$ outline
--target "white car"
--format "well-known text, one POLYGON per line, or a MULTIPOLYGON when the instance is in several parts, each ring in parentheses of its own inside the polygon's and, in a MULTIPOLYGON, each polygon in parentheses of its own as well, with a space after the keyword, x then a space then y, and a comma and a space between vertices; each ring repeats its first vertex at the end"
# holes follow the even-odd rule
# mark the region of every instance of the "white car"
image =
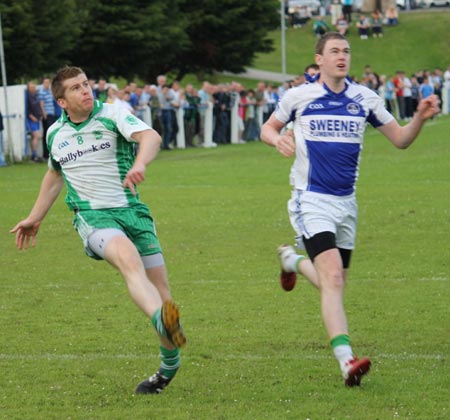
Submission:
POLYGON ((289 0, 288 5, 290 9, 293 9, 297 7, 307 6, 310 10, 313 15, 318 15, 320 11, 321 4, 319 0, 289 0))
POLYGON ((450 0, 420 0, 419 4, 423 7, 427 7, 428 8, 438 6, 450 6, 450 0))

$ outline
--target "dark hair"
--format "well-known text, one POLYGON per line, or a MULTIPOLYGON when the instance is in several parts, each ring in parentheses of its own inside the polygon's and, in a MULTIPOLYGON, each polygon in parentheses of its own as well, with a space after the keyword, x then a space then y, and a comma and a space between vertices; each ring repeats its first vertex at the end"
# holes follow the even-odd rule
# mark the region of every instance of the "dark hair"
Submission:
POLYGON ((61 98, 64 96, 65 90, 63 84, 65 80, 72 78, 85 73, 81 68, 72 66, 64 66, 57 71, 52 81, 51 86, 53 96, 56 100, 61 98))
POLYGON ((346 37, 337 32, 327 32, 319 39, 318 40, 315 47, 315 53, 321 55, 323 54, 323 51, 325 47, 326 42, 334 39, 347 41, 346 37))
POLYGON ((307 72, 311 69, 315 69, 313 70, 319 71, 320 69, 318 65, 316 64, 311 64, 307 66, 306 66, 304 70, 304 73, 309 73, 307 72))

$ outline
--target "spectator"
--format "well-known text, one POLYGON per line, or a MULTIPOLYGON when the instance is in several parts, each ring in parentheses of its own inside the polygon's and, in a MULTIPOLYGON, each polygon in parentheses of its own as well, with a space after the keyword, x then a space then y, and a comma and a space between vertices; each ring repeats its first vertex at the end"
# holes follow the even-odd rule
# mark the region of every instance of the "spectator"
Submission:
POLYGON ((434 89, 434 93, 438 96, 440 102, 442 103, 442 99, 443 77, 443 73, 442 71, 438 66, 433 73, 431 75, 429 79, 434 89))
POLYGON ((324 17, 320 15, 318 15, 315 20, 313 26, 313 31, 317 38, 319 38, 323 36, 326 32, 330 30, 330 28, 326 21, 322 18, 324 17))
POLYGON ((349 25, 350 25, 352 21, 353 1, 354 0, 342 0, 342 12, 349 25))
POLYGON ((381 13, 379 10, 375 10, 372 14, 371 20, 372 34, 374 38, 379 37, 377 38, 383 37, 383 27, 382 29, 383 23, 383 18, 381 13))
POLYGON ((412 75, 410 79, 411 81, 411 91, 412 109, 412 113, 414 114, 417 108, 419 100, 419 92, 420 86, 415 75, 412 75))
POLYGON ((340 34, 344 36, 347 35, 349 27, 349 24, 343 14, 342 14, 337 18, 335 26, 337 30, 340 34))
POLYGON ((194 137, 197 132, 198 106, 201 100, 197 92, 194 88, 192 84, 187 84, 185 90, 185 100, 186 106, 184 109, 185 140, 186 146, 189 147, 194 147, 194 137))
POLYGON ((450 65, 448 65, 447 69, 444 74, 444 83, 448 88, 450 85, 450 65))
POLYGON ((255 92, 253 89, 249 89, 247 94, 248 98, 248 106, 246 115, 246 119, 244 139, 248 141, 254 141, 259 140, 260 136, 260 129, 259 125, 257 121, 256 111, 257 107, 257 101, 255 96, 255 92))
POLYGON ((215 143, 224 144, 229 142, 230 117, 229 114, 231 103, 231 98, 224 84, 219 84, 216 88, 213 94, 214 102, 214 115, 215 119, 213 136, 213 140, 215 143))
POLYGON ((432 95, 434 91, 434 89, 432 85, 430 84, 428 76, 425 76, 422 84, 420 85, 419 90, 419 96, 420 100, 424 99, 432 95))
POLYGON ((403 94, 405 106, 405 119, 406 121, 410 121, 412 119, 413 115, 413 110, 412 91, 411 89, 412 85, 411 80, 407 77, 406 76, 405 72, 402 72, 401 77, 402 77, 403 89, 403 94))
POLYGON ((119 105, 121 104, 119 99, 118 98, 118 90, 113 86, 109 86, 107 89, 107 97, 105 101, 105 103, 117 105, 119 105))
POLYGON ((394 80, 393 76, 389 76, 386 81, 384 90, 385 94, 385 102, 386 108, 389 112, 393 114, 399 112, 396 112, 396 101, 395 103, 396 98, 394 80))
POLYGON ((338 20, 342 14, 342 10, 341 1, 339 0, 331 0, 330 12, 331 14, 331 24, 335 26, 336 26, 338 20))
POLYGON ((40 102, 41 110, 43 120, 43 158, 48 159, 49 155, 46 138, 48 129, 57 119, 56 112, 56 108, 54 103, 54 99, 50 88, 51 82, 49 78, 44 78, 41 88, 38 91, 38 98, 40 102))
POLYGON ((398 11, 396 7, 394 6, 390 6, 387 10, 385 15, 386 23, 389 26, 397 26, 399 22, 398 15, 398 11))
POLYGON ((312 15, 310 10, 308 6, 304 5, 303 6, 297 7, 294 9, 294 13, 292 15, 292 24, 293 28, 300 28, 303 26, 311 19, 312 15))
POLYGON ((106 84, 107 83, 105 79, 104 78, 100 78, 97 84, 97 87, 93 90, 94 98, 100 101, 101 102, 106 102, 108 94, 108 90, 106 84))
POLYGON ((130 102, 130 93, 125 89, 121 89, 117 91, 118 104, 121 106, 129 112, 134 114, 136 112, 135 111, 130 102))
POLYGON ((401 70, 396 72, 396 76, 394 79, 395 90, 398 108, 398 117, 401 121, 405 119, 405 105, 403 93, 403 83, 402 74, 401 70))
POLYGON ((172 143, 175 147, 177 143, 177 135, 179 131, 177 112, 180 109, 183 92, 180 88, 180 83, 176 80, 171 83, 171 91, 173 95, 173 99, 171 103, 172 120, 171 141, 171 145, 172 143))
POLYGON ((360 38, 364 40, 368 39, 369 34, 370 30, 370 23, 368 19, 364 14, 360 14, 359 18, 356 24, 360 38))
POLYGON ((42 111, 40 105, 37 93, 37 89, 34 82, 30 81, 27 85, 26 96, 26 112, 27 128, 31 136, 30 147, 31 145, 31 162, 43 162, 43 159, 39 156, 39 152, 38 152, 40 140, 42 111))
POLYGON ((159 101, 159 97, 156 85, 151 85, 149 88, 150 95, 149 104, 151 112, 152 124, 152 128, 162 135, 163 131, 161 117, 161 106, 159 101))
POLYGON ((248 106, 249 100, 248 102, 247 92, 246 90, 242 90, 239 94, 240 97, 238 109, 238 135, 239 143, 245 143, 244 136, 246 117, 248 106))
POLYGON ((279 98, 275 91, 274 85, 268 84, 264 93, 265 106, 264 107, 263 122, 267 121, 267 120, 275 109, 279 98))
POLYGON ((168 85, 164 85, 160 87, 160 92, 158 95, 158 97, 161 109, 161 119, 163 131, 163 141, 162 148, 165 150, 171 150, 170 144, 172 136, 173 118, 172 103, 174 99, 174 96, 169 86, 168 85))

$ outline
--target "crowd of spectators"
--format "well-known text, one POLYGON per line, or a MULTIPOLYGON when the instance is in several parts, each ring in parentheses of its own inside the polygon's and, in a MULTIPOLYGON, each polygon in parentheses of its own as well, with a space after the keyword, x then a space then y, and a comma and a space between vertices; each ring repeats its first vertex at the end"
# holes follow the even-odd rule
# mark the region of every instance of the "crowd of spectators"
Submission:
POLYGON ((420 70, 408 76, 404 71, 399 70, 393 75, 380 75, 376 72, 372 70, 370 65, 367 65, 363 73, 358 80, 355 76, 355 81, 366 86, 374 91, 385 100, 387 110, 392 113, 401 121, 407 121, 411 120, 418 104, 420 100, 434 94, 438 96, 441 103, 444 86, 450 87, 450 64, 445 72, 438 67, 432 71, 428 69, 420 70))
POLYGON ((286 13, 288 25, 296 29, 307 25, 309 21, 312 21, 312 31, 317 37, 321 37, 325 33, 332 30, 337 31, 346 36, 354 25, 360 38, 365 40, 370 37, 377 38, 383 36, 383 26, 396 26, 399 22, 399 17, 398 10, 395 6, 391 6, 386 9, 384 14, 379 10, 375 10, 371 13, 363 13, 354 7, 353 0, 332 0, 328 8, 323 7, 317 10, 315 17, 309 6, 305 5, 294 7, 286 7, 286 13), (357 14, 357 18, 355 20, 353 14, 357 14), (326 18, 329 14, 330 19, 326 18))
MULTIPOLYGON (((147 84, 140 86, 132 81, 121 89, 102 78, 90 81, 95 98, 103 102, 123 107, 145 121, 145 112, 149 111, 151 126, 160 133, 163 139, 162 148, 168 150, 180 146, 176 138, 181 127, 184 133, 184 147, 203 146, 205 141, 205 118, 207 110, 212 110, 212 141, 216 144, 226 144, 231 142, 232 109, 237 107, 238 142, 257 141, 260 137, 260 127, 270 116, 285 91, 306 82, 305 76, 301 74, 294 79, 286 81, 280 85, 259 82, 255 89, 247 88, 238 82, 213 84, 205 80, 199 89, 188 83, 183 88, 177 80, 168 83, 166 75, 159 75, 155 84, 147 84)), ((387 109, 400 120, 408 121, 412 118, 419 100, 435 93, 442 100, 443 85, 450 87, 450 64, 446 72, 437 67, 432 71, 426 69, 407 76, 404 71, 397 71, 395 75, 380 75, 368 65, 361 76, 352 76, 353 81, 366 86, 379 94, 385 101, 387 109)), ((28 83, 26 92, 27 102, 27 123, 30 140, 32 161, 39 162, 49 157, 45 144, 45 133, 48 125, 59 117, 61 110, 54 100, 47 95, 50 90, 49 79, 44 79, 38 90, 33 81, 28 83), (38 154, 40 138, 42 141, 43 157, 38 154)))

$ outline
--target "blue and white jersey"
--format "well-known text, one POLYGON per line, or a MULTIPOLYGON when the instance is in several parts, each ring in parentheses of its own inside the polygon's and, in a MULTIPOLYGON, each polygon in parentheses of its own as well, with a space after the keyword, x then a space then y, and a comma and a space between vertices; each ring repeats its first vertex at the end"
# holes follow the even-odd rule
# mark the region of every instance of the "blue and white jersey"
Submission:
POLYGON ((291 169, 290 179, 294 188, 305 191, 310 191, 338 196, 346 196, 354 193, 363 141, 364 132, 368 122, 375 127, 387 124, 395 118, 384 108, 384 101, 370 89, 346 80, 345 89, 339 93, 332 92, 325 84, 315 83, 305 84, 288 90, 279 103, 275 115, 278 120, 284 123, 292 121, 296 143, 296 158, 291 169))

